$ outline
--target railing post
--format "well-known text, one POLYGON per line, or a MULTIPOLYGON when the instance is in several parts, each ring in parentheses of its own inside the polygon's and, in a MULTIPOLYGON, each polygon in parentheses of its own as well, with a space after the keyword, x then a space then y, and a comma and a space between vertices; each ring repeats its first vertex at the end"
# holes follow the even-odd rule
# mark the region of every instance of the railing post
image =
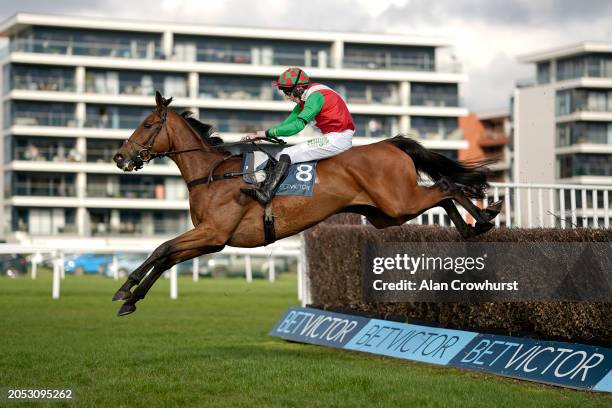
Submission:
POLYGON ((544 220, 543 199, 543 192, 542 188, 538 188, 538 209, 539 227, 542 228, 544 227, 544 220))
POLYGON ((570 203, 571 213, 572 226, 575 227, 577 226, 576 205, 576 191, 575 189, 571 189, 570 203))
POLYGON ((192 278, 194 282, 198 282, 199 278, 199 257, 195 257, 192 261, 192 278))
POLYGON ((511 227, 512 226, 511 215, 511 204, 510 193, 510 189, 509 187, 505 187, 505 198, 504 196, 505 202, 505 214, 506 218, 505 222, 507 227, 511 227))
POLYGON ((599 225, 598 220, 598 206, 597 199, 598 195, 596 189, 593 189, 592 193, 593 205, 593 227, 597 229, 599 225))
POLYGON ((561 222, 561 228, 566 228, 565 206, 565 202, 564 195, 565 190, 562 188, 560 188, 559 193, 559 203, 561 222))
POLYGON ((609 201, 608 190, 604 190, 603 192, 604 196, 603 195, 604 215, 604 225, 605 229, 610 227, 609 218, 609 201))
POLYGON ((517 187, 515 187, 515 204, 516 226, 520 228, 522 225, 522 215, 521 194, 520 189, 517 185, 517 187))
POLYGON ((113 253, 112 258, 112 263, 111 263, 113 270, 113 278, 115 281, 119 280, 119 267, 116 253, 113 253))
POLYGON ((60 295, 60 286, 61 278, 60 267, 59 265, 60 259, 56 257, 58 256, 54 256, 53 263, 52 289, 52 298, 55 299, 59 299, 60 295))
POLYGON ((275 260, 273 256, 271 254, 268 259, 269 259, 269 281, 271 282, 275 282, 276 277, 275 274, 275 260))
POLYGON ((253 278, 252 275, 252 267, 251 256, 247 254, 246 256, 245 254, 245 272, 246 282, 251 283, 253 278))
POLYGON ((550 210, 549 216, 550 224, 550 228, 554 228, 556 224, 555 220, 554 207, 554 189, 550 187, 549 192, 549 200, 550 210))
POLYGON ((531 189, 529 186, 527 189, 527 194, 528 214, 528 228, 532 228, 533 226, 532 213, 532 194, 531 189))
MULTIPOLYGON (((499 191, 498 187, 494 187, 494 202, 497 202, 499 199, 499 191)), ((495 225, 498 229, 499 228, 501 223, 499 215, 498 217, 495 217, 495 225)))
POLYGON ((36 253, 31 255, 31 279, 34 280, 37 278, 37 266, 40 259, 40 253, 36 253))
POLYGON ((582 205, 582 226, 586 228, 587 226, 588 228, 588 224, 587 211, 586 213, 587 207, 587 194, 585 189, 582 189, 581 193, 582 205))
POLYGON ((177 299, 178 295, 178 285, 177 278, 178 270, 177 265, 173 265, 170 271, 170 298, 173 299, 177 299))

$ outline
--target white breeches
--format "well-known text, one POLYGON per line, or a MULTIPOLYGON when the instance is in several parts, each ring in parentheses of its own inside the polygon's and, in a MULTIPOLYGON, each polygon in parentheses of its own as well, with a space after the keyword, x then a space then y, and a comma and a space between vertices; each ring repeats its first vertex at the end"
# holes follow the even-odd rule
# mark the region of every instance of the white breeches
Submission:
POLYGON ((323 159, 334 156, 343 152, 352 147, 352 142, 353 130, 347 130, 340 132, 331 132, 298 144, 284 148, 276 156, 277 160, 283 154, 289 155, 292 163, 297 163, 323 159))

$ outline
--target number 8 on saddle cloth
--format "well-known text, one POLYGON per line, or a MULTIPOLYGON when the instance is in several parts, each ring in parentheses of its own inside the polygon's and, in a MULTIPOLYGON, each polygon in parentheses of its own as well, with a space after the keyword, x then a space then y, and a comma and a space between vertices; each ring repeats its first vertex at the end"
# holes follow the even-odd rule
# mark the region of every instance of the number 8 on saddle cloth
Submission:
MULTIPOLYGON (((288 175, 281 184, 276 195, 304 196, 309 197, 312 196, 316 179, 316 167, 317 161, 304 162, 292 164, 288 175)), ((242 165, 243 179, 246 184, 255 184, 263 182, 266 177, 265 168, 269 159, 265 153, 258 151, 244 152, 242 165)))

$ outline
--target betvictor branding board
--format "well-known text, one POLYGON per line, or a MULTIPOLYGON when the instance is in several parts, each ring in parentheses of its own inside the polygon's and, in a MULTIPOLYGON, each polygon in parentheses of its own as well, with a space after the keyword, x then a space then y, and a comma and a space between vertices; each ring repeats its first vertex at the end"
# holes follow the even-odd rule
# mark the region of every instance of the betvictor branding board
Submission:
POLYGON ((481 371, 533 381, 574 388, 606 392, 612 392, 612 349, 565 342, 542 341, 513 337, 492 335, 388 321, 325 311, 312 308, 293 307, 288 309, 271 330, 270 335, 293 341, 377 354, 396 358, 481 371))

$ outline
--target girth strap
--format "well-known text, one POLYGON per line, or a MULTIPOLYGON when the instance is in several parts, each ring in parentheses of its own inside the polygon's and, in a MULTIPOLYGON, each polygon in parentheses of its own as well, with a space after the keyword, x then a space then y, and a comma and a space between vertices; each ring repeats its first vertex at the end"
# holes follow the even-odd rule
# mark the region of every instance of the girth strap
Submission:
POLYGON ((265 245, 271 244, 276 241, 275 227, 274 222, 274 216, 272 212, 272 203, 270 202, 266 204, 264 212, 263 221, 264 233, 265 245))
POLYGON ((187 187, 190 192, 194 186, 198 185, 211 183, 211 182, 229 179, 236 178, 247 174, 243 172, 229 172, 231 173, 226 173, 218 175, 212 175, 198 178, 191 181, 187 183, 187 187))

